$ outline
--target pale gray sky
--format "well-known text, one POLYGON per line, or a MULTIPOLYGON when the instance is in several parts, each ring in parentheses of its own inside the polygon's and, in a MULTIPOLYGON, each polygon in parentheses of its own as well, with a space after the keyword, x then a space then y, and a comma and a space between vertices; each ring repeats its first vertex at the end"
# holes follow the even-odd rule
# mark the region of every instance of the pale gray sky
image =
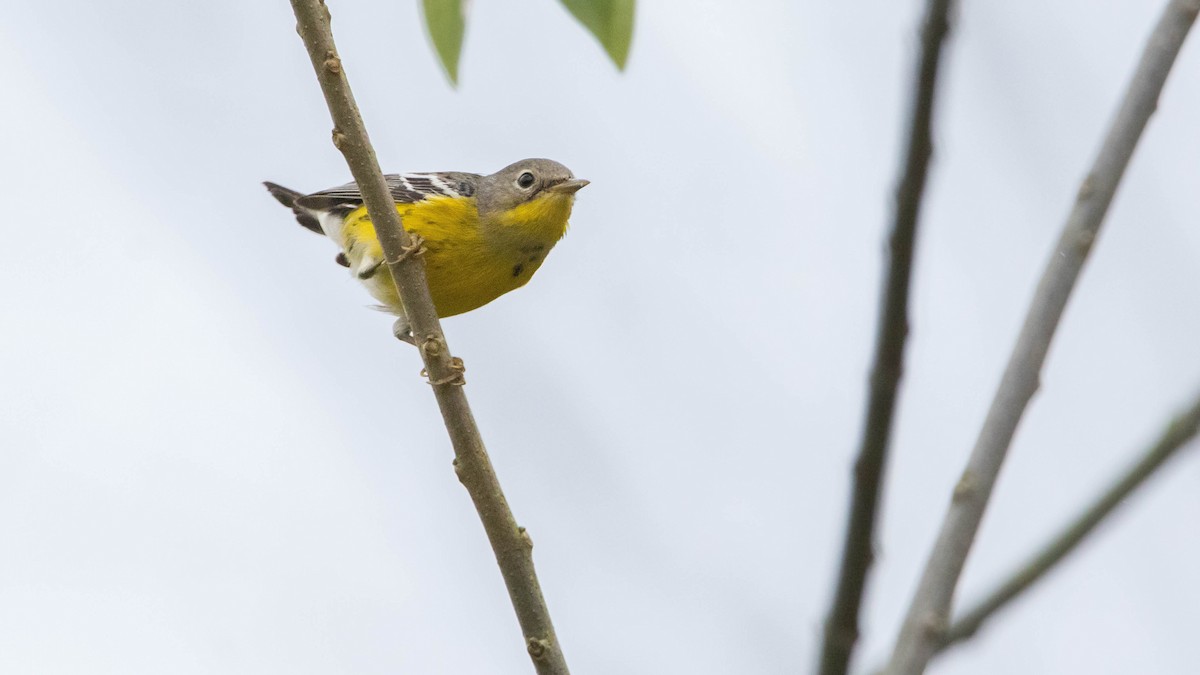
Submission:
MULTIPOLYGON (((303 230, 259 186, 264 179, 311 191, 348 180, 287 3, 13 3, 0 26, 1 176, 9 251, 0 267, 0 542, 0 671, 7 673, 529 673, 529 666, 499 575, 469 500, 450 470, 451 451, 414 351, 392 340, 389 321, 333 260, 330 243, 303 230)), ((785 673, 810 669, 834 573, 863 401, 881 259, 920 2, 642 2, 628 71, 621 75, 557 3, 473 2, 458 91, 446 87, 409 2, 331 2, 343 57, 385 170, 494 170, 524 156, 552 156, 594 183, 580 194, 571 231, 528 287, 444 325, 469 368, 469 395, 516 514, 537 541, 536 560, 567 658, 576 673, 785 673)), ((937 150, 921 232, 910 342, 877 570, 866 607, 863 668, 885 655, 1052 242, 1162 2, 965 2, 952 42, 938 110, 937 150)), ((1200 48, 1194 35, 1178 62, 1052 350, 1042 389, 1022 426, 963 582, 961 598, 972 599, 1052 531, 1157 433, 1164 419, 1200 387, 1200 48)), ((1200 667, 1199 461, 1193 452, 1174 464, 1053 576, 971 643, 930 668, 936 673, 1189 673, 1200 667)))

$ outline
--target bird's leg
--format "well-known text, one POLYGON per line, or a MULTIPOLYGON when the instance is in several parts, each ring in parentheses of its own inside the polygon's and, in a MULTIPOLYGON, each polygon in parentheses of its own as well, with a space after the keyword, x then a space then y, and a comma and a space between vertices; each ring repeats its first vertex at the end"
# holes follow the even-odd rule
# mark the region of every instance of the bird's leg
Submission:
POLYGON ((416 342, 411 330, 411 327, 407 318, 402 316, 395 321, 393 325, 393 333, 396 338, 402 341, 416 346, 416 342))

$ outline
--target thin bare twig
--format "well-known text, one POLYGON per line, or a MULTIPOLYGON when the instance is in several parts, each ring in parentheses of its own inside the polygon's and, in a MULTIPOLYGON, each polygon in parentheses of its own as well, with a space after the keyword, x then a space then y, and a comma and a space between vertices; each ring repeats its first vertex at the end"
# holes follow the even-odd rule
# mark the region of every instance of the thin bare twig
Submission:
POLYGON ((1200 396, 1188 409, 1173 419, 1154 445, 1094 502, 1078 515, 1076 519, 993 591, 954 622, 936 649, 939 654, 951 646, 972 637, 989 618, 1016 597, 1030 588, 1077 547, 1107 517, 1181 449, 1188 446, 1200 430, 1200 396))
POLYGON ((343 154, 360 189, 400 296, 455 451, 455 471, 471 496, 495 554, 526 641, 526 647, 540 675, 566 675, 568 671, 532 562, 532 542, 525 530, 518 526, 509 508, 487 454, 462 387, 463 362, 451 356, 428 289, 420 246, 403 228, 355 102, 333 40, 328 9, 322 0, 292 0, 298 31, 308 51, 334 122, 333 143, 343 154))
POLYGON ((906 156, 896 194, 896 205, 883 291, 864 429, 854 471, 854 484, 837 587, 825 625, 819 672, 823 675, 846 675, 858 636, 858 619, 867 576, 873 559, 874 532, 890 437, 907 333, 908 299, 919 212, 932 149, 931 125, 940 57, 954 0, 929 0, 923 22, 920 57, 911 105, 906 156))
POLYGON ((1041 367, 1062 314, 1137 143, 1152 113, 1171 67, 1200 8, 1200 0, 1171 0, 1149 39, 1135 73, 1094 164, 1081 187, 1059 241, 1044 272, 979 437, 961 477, 896 642, 888 669, 889 675, 914 675, 922 672, 945 634, 957 583, 1020 418, 1038 386, 1041 367))

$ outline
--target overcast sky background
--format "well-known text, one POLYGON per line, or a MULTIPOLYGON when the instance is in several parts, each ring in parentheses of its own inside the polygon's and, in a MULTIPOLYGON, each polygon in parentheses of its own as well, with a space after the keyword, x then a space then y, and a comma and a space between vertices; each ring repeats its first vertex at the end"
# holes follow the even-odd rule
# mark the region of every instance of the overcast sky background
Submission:
MULTIPOLYGON (((329 141, 330 122, 286 2, 11 3, 0 26, 0 181, 7 244, 0 279, 0 673, 530 673, 519 632, 482 528, 450 465, 452 454, 415 351, 391 338, 389 320, 336 264, 332 244, 302 229, 259 185, 265 179, 310 192, 346 181, 349 171, 329 141)), ((335 36, 384 169, 493 171, 523 156, 554 157, 593 183, 579 195, 570 232, 527 288, 444 324, 453 348, 467 360, 470 399, 513 508, 536 542, 535 562, 574 673, 787 673, 811 668, 833 580, 862 411, 884 240, 921 3, 642 1, 627 73, 617 74, 593 40, 554 1, 473 3, 457 92, 447 87, 420 27, 416 2, 332 2, 335 36)), ((937 147, 920 234, 909 345, 876 570, 866 605, 860 670, 884 659, 1053 241, 1163 1, 965 3, 953 34, 937 109, 937 147)), ((1182 52, 1054 344, 1040 391, 1022 425, 961 586, 960 599, 974 599, 1117 473, 1200 387, 1200 37, 1182 52)), ((1193 450, 1174 463, 1064 566, 970 643, 932 666, 932 673, 1188 673, 1200 667, 1199 459, 1193 450)))

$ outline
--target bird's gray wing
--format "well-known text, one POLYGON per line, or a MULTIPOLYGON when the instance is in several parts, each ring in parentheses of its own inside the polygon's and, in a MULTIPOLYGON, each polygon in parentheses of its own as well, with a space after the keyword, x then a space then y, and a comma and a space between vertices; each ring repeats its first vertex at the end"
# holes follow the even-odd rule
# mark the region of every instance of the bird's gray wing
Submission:
MULTIPOLYGON (((436 172, 428 173, 389 174, 384 177, 395 203, 415 203, 434 196, 469 197, 475 195, 480 175, 458 172, 436 172)), ((321 211, 359 207, 363 201, 361 193, 355 181, 350 183, 297 198, 296 203, 305 208, 321 211)))

